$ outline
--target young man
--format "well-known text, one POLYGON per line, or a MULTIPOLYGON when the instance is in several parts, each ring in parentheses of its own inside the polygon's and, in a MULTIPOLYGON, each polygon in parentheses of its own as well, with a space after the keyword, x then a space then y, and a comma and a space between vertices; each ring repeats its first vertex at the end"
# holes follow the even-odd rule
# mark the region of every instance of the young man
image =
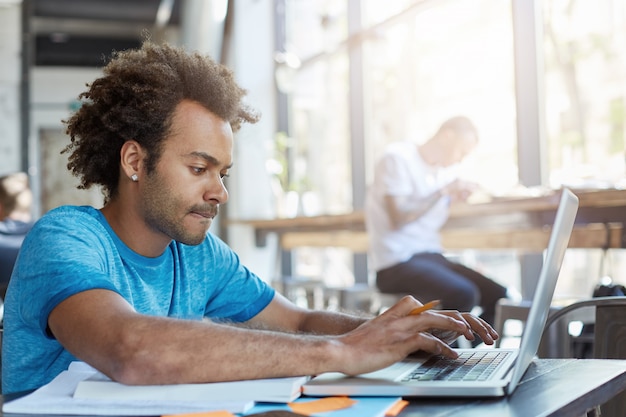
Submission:
POLYGON ((241 103, 245 92, 235 82, 231 71, 208 58, 173 47, 145 43, 141 49, 117 53, 81 98, 85 99, 81 108, 67 121, 69 166, 84 188, 100 185, 106 197, 102 208, 64 206, 51 211, 39 220, 26 239, 7 294, 3 362, 3 393, 34 389, 46 383, 76 359, 87 362, 115 380, 129 384, 163 384, 204 382, 315 374, 331 370, 355 374, 382 368, 419 349, 454 357, 456 353, 429 332, 431 328, 452 331, 473 340, 475 331, 483 340, 492 340, 498 336, 487 323, 469 314, 452 311, 408 315, 420 303, 409 296, 382 315, 370 320, 343 314, 302 309, 289 302, 241 264, 238 256, 207 229, 229 196, 223 182, 232 165, 233 132, 244 122, 256 122, 257 115, 241 103))
POLYGON ((457 178, 458 165, 477 145, 478 135, 474 124, 464 115, 447 119, 425 143, 417 144, 411 141, 392 142, 376 164, 373 182, 368 191, 366 202, 366 221, 370 244, 370 255, 371 267, 376 271, 378 288, 383 292, 409 294, 422 299, 441 299, 443 308, 469 311, 476 306, 481 306, 483 313, 480 317, 493 324, 496 301, 506 296, 506 288, 472 269, 445 258, 440 240, 440 230, 447 220, 450 202, 466 200, 477 186, 457 178))

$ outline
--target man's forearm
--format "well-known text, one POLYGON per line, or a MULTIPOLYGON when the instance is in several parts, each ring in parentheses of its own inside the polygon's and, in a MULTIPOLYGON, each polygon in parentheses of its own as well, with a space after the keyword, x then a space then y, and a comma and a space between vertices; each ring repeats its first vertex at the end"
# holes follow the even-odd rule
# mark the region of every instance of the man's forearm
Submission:
POLYGON ((443 193, 441 190, 437 190, 428 196, 416 198, 412 196, 399 197, 387 196, 387 207, 392 221, 395 227, 398 228, 404 225, 412 222, 418 219, 434 207, 437 202, 443 197, 443 193))
POLYGON ((408 221, 412 221, 422 216, 432 209, 437 203, 444 195, 442 190, 437 190, 431 194, 427 197, 422 199, 417 199, 413 201, 414 207, 410 212, 413 218, 408 221))
POLYGON ((340 354, 340 345, 327 336, 294 334, 265 330, 257 330, 209 322, 185 322, 164 318, 141 317, 132 326, 133 336, 122 338, 126 343, 119 343, 116 350, 119 354, 111 356, 109 352, 102 357, 100 369, 116 380, 130 384, 168 384, 222 381, 315 374, 340 367, 340 354))
POLYGON ((354 315, 328 311, 315 310, 307 313, 303 321, 299 330, 305 333, 335 335, 346 333, 354 329, 366 321, 369 317, 364 316, 360 317, 354 315))

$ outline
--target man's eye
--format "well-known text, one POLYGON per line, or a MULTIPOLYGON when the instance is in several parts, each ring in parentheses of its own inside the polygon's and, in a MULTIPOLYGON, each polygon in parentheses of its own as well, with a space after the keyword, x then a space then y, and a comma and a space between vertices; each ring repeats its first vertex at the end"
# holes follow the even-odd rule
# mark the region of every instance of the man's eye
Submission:
POLYGON ((226 178, 230 176, 229 173, 223 173, 219 176, 223 179, 224 178, 226 178))
POLYGON ((197 174, 201 174, 205 172, 206 170, 205 168, 201 167, 191 167, 192 171, 197 174))

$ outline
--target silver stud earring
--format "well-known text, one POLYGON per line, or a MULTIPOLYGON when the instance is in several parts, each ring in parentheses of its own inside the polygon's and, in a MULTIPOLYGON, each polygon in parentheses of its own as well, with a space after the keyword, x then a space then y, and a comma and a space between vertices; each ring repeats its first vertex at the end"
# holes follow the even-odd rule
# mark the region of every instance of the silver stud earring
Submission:
POLYGON ((130 177, 133 182, 137 182, 138 181, 138 177, 137 174, 132 174, 131 177, 130 177))

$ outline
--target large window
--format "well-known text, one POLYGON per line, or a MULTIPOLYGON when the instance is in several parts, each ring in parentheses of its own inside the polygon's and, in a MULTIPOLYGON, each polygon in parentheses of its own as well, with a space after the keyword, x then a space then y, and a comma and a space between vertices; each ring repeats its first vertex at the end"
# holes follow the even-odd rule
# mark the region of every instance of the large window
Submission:
MULTIPOLYGON (((347 213, 353 209, 350 141, 349 62, 346 41, 348 36, 347 1, 314 1, 286 0, 285 5, 285 54, 277 71, 278 89, 288 97, 289 129, 281 138, 289 170, 283 178, 283 188, 287 195, 284 210, 288 216, 297 214, 304 215, 347 213)), ((316 249, 312 248, 303 248, 293 252, 292 275, 319 278, 328 277, 326 284, 332 286, 349 286, 354 282, 351 253, 341 248, 316 249)))
POLYGON ((278 70, 278 86, 289 98, 289 131, 286 138, 286 150, 289 161, 289 177, 284 185, 287 192, 298 193, 301 198, 299 214, 342 213, 352 210, 350 161, 349 98, 348 62, 346 50, 338 49, 347 37, 346 6, 344 2, 330 1, 308 2, 289 0, 286 4, 286 62, 278 70))
MULTIPOLYGON (((518 125, 528 120, 517 114, 515 88, 537 88, 530 111, 539 111, 538 124, 524 140, 538 140, 539 156, 523 161, 525 169, 546 169, 542 187, 626 187, 626 4, 621 0, 578 1, 574 0, 534 0, 544 21, 531 22, 544 37, 537 42, 539 74, 531 74, 524 62, 515 62, 515 50, 536 46, 531 32, 514 40, 514 5, 529 5, 521 0, 400 0, 387 3, 379 0, 314 1, 284 0, 286 21, 285 42, 288 55, 297 57, 282 74, 289 118, 288 147, 289 189, 312 192, 312 200, 299 213, 326 214, 346 212, 362 207, 362 191, 369 184, 375 160, 387 143, 408 138, 418 142, 427 139, 444 119, 461 113, 472 118, 479 129, 480 146, 464 163, 464 175, 478 182, 492 194, 522 193, 518 163, 518 125)), ((343 286, 353 281, 351 253, 330 248, 322 250, 307 249, 295 252, 293 267, 296 275, 322 276, 343 286)), ((568 278, 560 280, 561 292, 574 295, 588 295, 600 276, 599 251, 570 251, 563 270, 568 278)), ((464 259, 488 273, 508 268, 514 257, 463 252, 464 259)), ((610 256, 613 272, 623 263, 621 251, 610 256)), ((514 285, 519 277, 515 276, 503 283, 514 285)))
MULTIPOLYGON (((286 25, 284 62, 278 69, 278 88, 288 96, 289 132, 286 138, 289 171, 288 188, 291 193, 299 191, 305 207, 299 213, 328 214, 347 212, 363 206, 354 188, 363 190, 369 182, 376 157, 388 142, 405 139, 425 140, 443 120, 453 115, 464 114, 474 119, 480 131, 482 147, 467 161, 467 175, 495 193, 517 184, 511 9, 510 4, 496 0, 483 0, 469 4, 461 0, 436 2, 411 1, 385 2, 371 0, 359 2, 335 1, 307 2, 287 0, 285 4, 286 25), (354 142, 363 149, 363 172, 353 178, 352 163, 359 163, 351 152, 354 142), (304 197, 305 193, 314 197, 314 211, 304 197), (362 136, 350 129, 351 123, 361 126, 362 136)), ((353 282, 351 253, 338 248, 318 249, 304 248, 293 253, 294 274, 325 277, 330 285, 348 285, 353 282)))
MULTIPOLYGON (((626 3, 622 0, 599 0, 592 2, 569 0, 545 0, 543 4, 543 47, 545 67, 545 115, 548 146, 548 169, 550 186, 555 188, 566 185, 578 188, 626 187, 625 145, 626 138, 626 3)), ((603 255, 601 250, 571 250, 564 265, 567 278, 559 281, 558 293, 567 295, 588 296, 603 276, 610 276, 620 283, 624 282, 621 271, 626 270, 626 257, 622 250, 610 251, 602 264, 603 255)))
MULTIPOLYGON (((444 120, 452 116, 465 115, 471 118, 477 126, 480 134, 480 146, 465 164, 465 176, 480 183, 492 192, 502 193, 517 184, 513 46, 511 8, 510 3, 499 0, 480 0, 471 2, 456 0, 436 2, 421 2, 387 24, 383 21, 376 37, 368 37, 364 45, 365 124, 367 157, 366 170, 368 181, 375 161, 389 142, 410 139, 420 143, 430 137, 444 120), (429 3, 428 7, 418 7, 423 3, 429 3)), ((387 7, 385 2, 371 0, 364 3, 364 22, 375 22, 387 7)))
POLYGON ((546 120, 549 143, 550 186, 557 187, 564 183, 580 187, 602 187, 622 185, 626 174, 625 160, 626 120, 626 5, 622 0, 599 0, 592 2, 568 0, 550 0, 544 2, 544 33, 546 120))

